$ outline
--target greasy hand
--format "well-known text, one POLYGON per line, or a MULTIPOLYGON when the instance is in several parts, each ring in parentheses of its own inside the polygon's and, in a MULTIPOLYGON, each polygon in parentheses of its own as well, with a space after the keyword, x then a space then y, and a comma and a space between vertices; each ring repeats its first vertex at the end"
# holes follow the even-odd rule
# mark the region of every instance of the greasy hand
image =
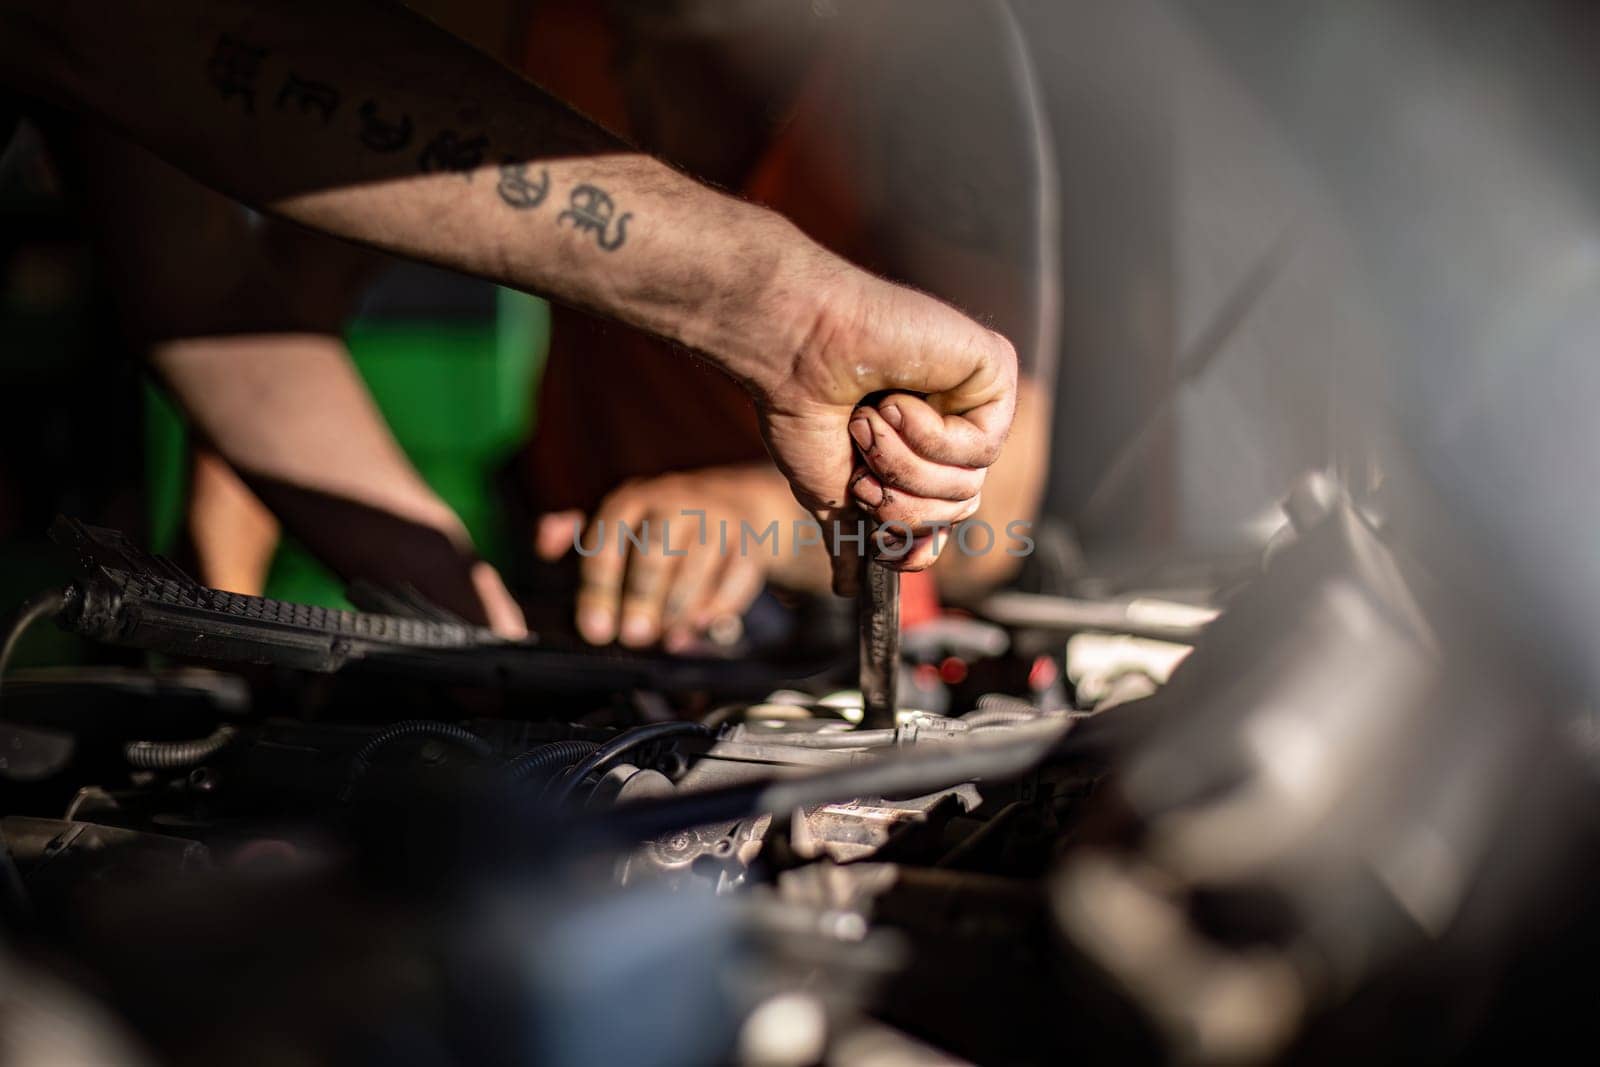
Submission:
POLYGON ((772 467, 719 467, 628 482, 607 496, 586 525, 581 512, 569 511, 543 516, 537 532, 537 551, 550 561, 574 551, 574 537, 582 535, 581 585, 576 604, 578 630, 592 644, 619 642, 632 648, 661 643, 671 651, 681 651, 720 620, 740 618, 770 577, 792 587, 823 586, 827 576, 819 545, 797 555, 792 541, 793 520, 804 519, 780 474, 772 467), (776 519, 779 526, 777 541, 741 543, 741 522, 759 533, 776 519), (642 551, 634 540, 619 537, 619 524, 624 524, 642 540, 647 521, 649 536, 642 551), (704 527, 700 516, 683 512, 704 511, 704 527))
MULTIPOLYGON (((916 540, 889 564, 901 570, 922 570, 935 560, 939 547, 934 524, 959 522, 976 511, 987 467, 996 462, 1017 406, 1017 361, 1011 343, 944 304, 915 291, 858 274, 844 296, 832 296, 785 379, 756 395, 767 445, 800 503, 814 514, 827 532, 838 519, 847 533, 855 532, 853 505, 878 522, 909 526, 916 540), (868 407, 862 399, 887 390, 897 394, 868 407)), ((853 593, 857 570, 855 555, 834 553, 834 591, 853 593)))

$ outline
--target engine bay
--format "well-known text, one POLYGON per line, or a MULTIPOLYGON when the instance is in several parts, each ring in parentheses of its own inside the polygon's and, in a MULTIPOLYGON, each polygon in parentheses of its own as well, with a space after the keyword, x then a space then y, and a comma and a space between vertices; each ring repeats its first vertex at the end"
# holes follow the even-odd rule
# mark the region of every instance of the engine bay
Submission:
POLYGON ((867 726, 847 658, 672 658, 512 644, 439 618, 323 610, 207 590, 116 534, 63 520, 55 538, 79 557, 79 580, 25 605, 19 622, 47 619, 98 642, 155 654, 142 665, 14 672, 3 680, 10 996, 28 1039, 54 1049, 50 1020, 68 1020, 93 1062, 728 1063, 761 1064, 1182 1060, 1299 1062, 1408 1042, 1434 1053, 1491 1048, 1528 1006, 1575 994, 1564 976, 1594 932, 1583 909, 1594 782, 1581 746, 1539 716, 1502 714, 1528 697, 1510 650, 1491 658, 1358 509, 1328 497, 1247 573, 1213 568, 1213 584, 1077 598, 1009 594, 904 631, 893 726, 867 726), (1414 1005, 1469 996, 1494 1010, 1420 1017, 1414 1005))

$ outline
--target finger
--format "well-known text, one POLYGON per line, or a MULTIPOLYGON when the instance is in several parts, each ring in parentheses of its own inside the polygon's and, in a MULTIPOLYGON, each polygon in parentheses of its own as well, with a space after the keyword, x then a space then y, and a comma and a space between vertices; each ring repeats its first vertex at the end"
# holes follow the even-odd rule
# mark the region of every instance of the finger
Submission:
POLYGON ((830 557, 831 567, 831 587, 834 594, 841 597, 855 597, 859 591, 859 558, 846 556, 836 553, 830 557))
POLYGON ((982 494, 963 500, 931 499, 886 486, 865 468, 861 468, 852 479, 851 492, 859 507, 879 524, 896 523, 918 534, 938 524, 950 525, 970 518, 978 509, 982 494))
POLYGON ((865 534, 865 525, 861 512, 855 507, 824 510, 815 516, 823 532, 823 541, 829 555, 832 572, 832 590, 837 596, 852 597, 858 594, 860 560, 864 547, 858 533, 865 534))
POLYGON ((471 569, 470 580, 478 597, 484 608, 490 629, 499 636, 512 640, 523 640, 529 635, 522 611, 507 589, 495 568, 483 561, 478 561, 471 569))
POLYGON ((690 544, 687 548, 688 555, 681 560, 672 579, 665 601, 662 619, 666 647, 675 650, 687 644, 697 632, 693 621, 703 610, 715 591, 718 573, 722 565, 722 554, 715 547, 690 544))
POLYGON ((822 408, 802 411, 763 410, 761 429, 770 454, 788 481, 797 501, 817 520, 832 554, 833 588, 837 595, 854 596, 856 584, 856 556, 844 557, 833 546, 832 523, 858 517, 849 503, 849 478, 855 463, 854 447, 848 432, 848 416, 822 408))
POLYGON ((762 431, 770 453, 790 483, 797 500, 815 515, 825 509, 845 506, 846 483, 853 463, 853 453, 847 427, 847 414, 827 407, 815 407, 801 411, 773 411, 763 413, 762 431))
POLYGON ((908 547, 903 540, 892 544, 888 552, 877 551, 877 558, 891 569, 906 572, 923 570, 931 566, 948 547, 952 532, 946 528, 914 536, 908 547))
POLYGON ((592 560, 585 560, 583 578, 576 599, 576 618, 579 631, 585 640, 594 645, 608 644, 616 638, 620 604, 621 589, 618 582, 603 577, 596 581, 590 573, 592 560))
POLYGON ((584 556, 580 572, 580 587, 576 604, 577 626, 583 637, 592 644, 607 644, 616 639, 623 579, 628 561, 624 549, 630 544, 623 534, 624 529, 637 532, 645 510, 645 503, 624 490, 619 490, 605 499, 584 537, 584 556))
POLYGON ((941 411, 937 395, 926 400, 904 394, 895 394, 877 405, 878 413, 898 434, 911 451, 924 460, 943 465, 979 469, 992 465, 998 458, 1013 418, 1016 399, 1014 388, 975 408, 955 413, 941 411))
POLYGON ((765 571, 761 564, 750 558, 736 554, 729 554, 716 576, 714 591, 701 608, 695 620, 698 629, 705 630, 721 616, 742 617, 764 587, 765 571))
MULTIPOLYGON (((850 432, 864 460, 883 487, 905 491, 922 497, 953 501, 968 501, 981 490, 986 474, 985 470, 937 463, 917 454, 897 430, 874 407, 864 406, 857 409, 850 422, 850 432)), ((904 402, 926 407, 922 400, 907 396, 904 402)))
POLYGON ((662 633, 662 618, 668 593, 675 574, 683 557, 667 554, 668 544, 664 536, 665 527, 660 516, 652 516, 643 549, 630 543, 620 605, 621 617, 619 636, 621 643, 628 647, 639 648, 654 644, 662 633))
POLYGON ((583 522, 583 513, 576 509, 547 514, 540 517, 535 534, 535 550, 540 559, 552 562, 560 559, 573 549, 575 540, 581 530, 583 522))

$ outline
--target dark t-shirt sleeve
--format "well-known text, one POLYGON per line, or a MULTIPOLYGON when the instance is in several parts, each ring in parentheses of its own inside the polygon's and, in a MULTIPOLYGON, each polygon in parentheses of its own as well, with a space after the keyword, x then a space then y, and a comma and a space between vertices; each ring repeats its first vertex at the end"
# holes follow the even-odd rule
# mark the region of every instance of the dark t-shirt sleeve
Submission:
POLYGON ((1025 374, 1047 383, 1054 375, 1057 274, 1054 156, 1029 54, 1009 8, 1000 0, 910 0, 885 5, 861 41, 868 51, 856 63, 867 120, 860 132, 866 219, 879 270, 951 302, 1012 339, 1025 374))

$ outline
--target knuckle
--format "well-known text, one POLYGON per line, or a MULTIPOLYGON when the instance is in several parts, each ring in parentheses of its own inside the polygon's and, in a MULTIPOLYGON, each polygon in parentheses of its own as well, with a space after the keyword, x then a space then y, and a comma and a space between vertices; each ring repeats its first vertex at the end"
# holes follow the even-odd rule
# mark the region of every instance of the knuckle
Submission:
POLYGON ((660 578, 662 571, 660 557, 647 551, 640 553, 636 553, 631 557, 627 572, 627 583, 630 588, 653 586, 660 578))
POLYGON ((977 472, 981 478, 983 470, 991 466, 999 460, 1004 444, 1003 440, 991 438, 986 438, 980 442, 975 452, 977 472))
POLYGON ((884 485, 903 489, 911 478, 913 466, 900 457, 884 455, 880 452, 874 452, 872 467, 873 471, 884 485))
POLYGON ((653 617, 657 614, 658 604, 655 598, 635 591, 622 598, 621 605, 623 614, 636 616, 653 617))
POLYGON ((995 331, 991 331, 995 344, 996 359, 1003 365, 1008 365, 1013 368, 1017 365, 1018 359, 1015 347, 1007 337, 995 331))
POLYGON ((913 504, 900 497, 887 496, 883 503, 875 510, 874 514, 880 524, 897 523, 915 527, 918 518, 917 509, 913 504))
POLYGON ((609 613, 615 610, 616 606, 615 598, 602 596, 591 591, 578 595, 575 606, 580 614, 597 611, 609 613))

